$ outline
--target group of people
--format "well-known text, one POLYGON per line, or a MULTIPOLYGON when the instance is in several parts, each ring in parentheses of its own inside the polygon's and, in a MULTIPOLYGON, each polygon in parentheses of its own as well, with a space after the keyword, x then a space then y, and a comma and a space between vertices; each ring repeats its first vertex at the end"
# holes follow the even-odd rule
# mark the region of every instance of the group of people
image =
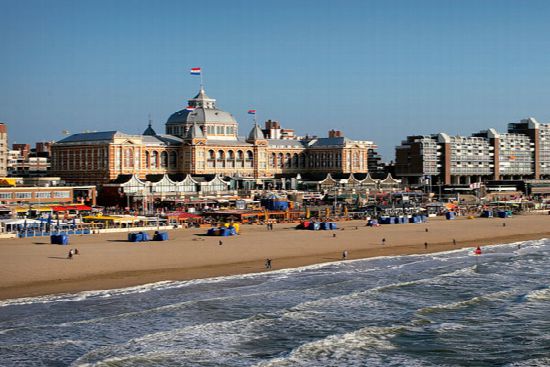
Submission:
POLYGON ((70 249, 68 255, 67 259, 72 259, 74 255, 79 255, 79 252, 77 248, 73 249, 70 249))

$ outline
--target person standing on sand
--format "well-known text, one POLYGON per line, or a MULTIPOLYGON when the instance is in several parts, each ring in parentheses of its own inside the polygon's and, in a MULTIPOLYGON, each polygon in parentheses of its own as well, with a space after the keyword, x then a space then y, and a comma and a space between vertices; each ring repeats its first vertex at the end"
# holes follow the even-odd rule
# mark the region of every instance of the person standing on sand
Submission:
POLYGON ((386 241, 386 240, 384 237, 382 240, 382 245, 385 245, 386 241))
POLYGON ((424 244, 425 249, 427 250, 428 248, 428 244, 426 241, 424 244))
POLYGON ((219 244, 219 246, 223 245, 223 243, 220 239, 219 244))
POLYGON ((348 256, 348 251, 346 250, 344 250, 342 254, 342 260, 346 260, 348 256))
POLYGON ((71 249, 68 254, 68 257, 67 258, 72 260, 73 256, 73 254, 72 249, 71 249))
POLYGON ((271 269, 272 267, 272 260, 269 258, 267 258, 265 262, 265 268, 267 269, 271 269))
POLYGON ((453 244, 455 247, 457 242, 455 241, 457 240, 453 238, 453 244))

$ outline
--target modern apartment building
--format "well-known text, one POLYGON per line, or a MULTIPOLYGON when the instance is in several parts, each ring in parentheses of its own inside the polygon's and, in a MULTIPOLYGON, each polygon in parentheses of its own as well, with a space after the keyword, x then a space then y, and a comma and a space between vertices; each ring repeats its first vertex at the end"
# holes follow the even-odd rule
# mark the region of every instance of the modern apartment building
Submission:
POLYGON ((499 133, 494 129, 483 130, 468 137, 464 136, 450 136, 444 133, 435 134, 424 136, 409 136, 400 146, 396 147, 396 176, 403 179, 407 184, 425 184, 429 183, 451 185, 468 184, 490 180, 542 179, 550 178, 550 124, 541 124, 532 118, 523 120, 519 123, 509 124, 507 133, 499 133))

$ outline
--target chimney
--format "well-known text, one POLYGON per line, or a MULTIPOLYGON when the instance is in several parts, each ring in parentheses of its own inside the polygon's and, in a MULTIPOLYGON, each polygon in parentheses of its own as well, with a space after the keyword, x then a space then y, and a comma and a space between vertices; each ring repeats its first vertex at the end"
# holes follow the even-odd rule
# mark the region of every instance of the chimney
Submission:
POLYGON ((344 136, 340 130, 336 130, 332 129, 328 132, 328 137, 331 138, 335 138, 344 136))

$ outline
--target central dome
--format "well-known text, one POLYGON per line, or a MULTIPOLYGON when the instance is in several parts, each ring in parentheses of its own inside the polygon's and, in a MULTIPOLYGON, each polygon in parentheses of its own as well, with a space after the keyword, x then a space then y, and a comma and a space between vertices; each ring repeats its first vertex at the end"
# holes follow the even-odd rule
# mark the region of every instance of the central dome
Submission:
POLYGON ((202 86, 201 89, 195 97, 189 100, 189 107, 174 113, 169 117, 166 123, 166 133, 183 137, 186 136, 188 131, 196 124, 204 133, 206 137, 210 139, 233 140, 237 138, 237 132, 238 124, 234 117, 229 113, 216 108, 216 100, 207 96, 202 86))

